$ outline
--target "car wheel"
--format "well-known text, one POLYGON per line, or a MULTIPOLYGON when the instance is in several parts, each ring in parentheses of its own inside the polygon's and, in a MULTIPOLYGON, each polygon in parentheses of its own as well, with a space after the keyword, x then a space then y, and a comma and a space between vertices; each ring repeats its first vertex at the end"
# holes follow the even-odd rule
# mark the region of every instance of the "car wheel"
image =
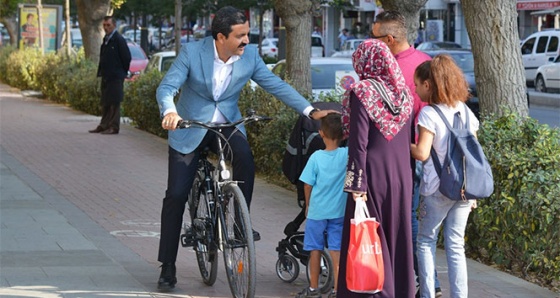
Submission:
POLYGON ((536 79, 535 84, 535 90, 538 92, 546 92, 546 86, 543 78, 542 75, 539 74, 536 79))

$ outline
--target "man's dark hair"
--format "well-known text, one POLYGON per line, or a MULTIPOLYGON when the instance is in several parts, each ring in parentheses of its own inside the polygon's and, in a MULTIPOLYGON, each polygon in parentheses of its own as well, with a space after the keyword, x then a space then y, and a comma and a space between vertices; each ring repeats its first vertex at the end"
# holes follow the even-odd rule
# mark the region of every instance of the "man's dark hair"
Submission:
POLYGON ((407 36, 407 31, 406 27, 405 18, 401 13, 397 11, 388 10, 378 14, 375 18, 375 22, 382 25, 379 27, 381 35, 391 35, 396 38, 401 38, 406 40, 407 36))
POLYGON ((211 25, 213 39, 217 40, 218 33, 221 33, 227 38, 230 32, 232 32, 232 26, 235 25, 244 24, 248 21, 243 11, 231 6, 227 6, 218 10, 215 15, 211 25))
POLYGON ((112 16, 106 16, 103 18, 105 22, 106 21, 111 20, 112 24, 116 26, 116 21, 114 17, 112 16))
POLYGON ((343 135, 341 119, 341 113, 330 113, 321 119, 321 125, 320 129, 324 134, 324 136, 330 139, 335 140, 343 140, 343 135))
POLYGON ((29 20, 29 18, 33 18, 34 16, 34 14, 30 13, 28 13, 26 19, 29 20))

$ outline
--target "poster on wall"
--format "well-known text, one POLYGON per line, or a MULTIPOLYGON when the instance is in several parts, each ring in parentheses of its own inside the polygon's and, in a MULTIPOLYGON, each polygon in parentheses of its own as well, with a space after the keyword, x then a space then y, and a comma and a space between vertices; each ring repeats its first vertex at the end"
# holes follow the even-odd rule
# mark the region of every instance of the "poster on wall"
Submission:
MULTIPOLYGON (((18 17, 19 21, 18 26, 18 49, 31 48, 39 48, 39 25, 38 10, 36 5, 30 5, 27 4, 18 6, 18 17)), ((60 46, 60 39, 62 12, 62 6, 58 5, 44 5, 41 12, 42 20, 41 26, 42 26, 44 50, 45 53, 53 52, 57 51, 60 46)))

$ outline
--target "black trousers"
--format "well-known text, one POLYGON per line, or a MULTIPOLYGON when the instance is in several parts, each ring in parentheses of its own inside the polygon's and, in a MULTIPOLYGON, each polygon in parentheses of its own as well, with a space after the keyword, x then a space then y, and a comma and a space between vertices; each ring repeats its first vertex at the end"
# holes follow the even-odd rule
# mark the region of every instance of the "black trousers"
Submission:
MULTIPOLYGON (((198 164, 200 150, 208 146, 214 153, 217 149, 216 135, 212 132, 208 132, 201 143, 194 152, 187 154, 183 154, 169 147, 168 174, 168 184, 165 197, 163 201, 161 216, 161 229, 158 261, 165 263, 175 263, 177 256, 181 230, 186 202, 193 183, 198 164)), ((239 185, 245 197, 248 206, 250 206, 254 184, 255 174, 255 169, 253 156, 250 147, 246 138, 241 132, 237 131, 232 135, 233 129, 226 129, 222 132, 226 137, 230 137, 229 141, 229 145, 233 154, 227 154, 226 158, 232 162, 233 170, 233 180, 240 181, 239 185)), ((230 152, 227 146, 225 152, 230 152)))
POLYGON ((112 78, 107 78, 103 77, 101 84, 101 94, 102 116, 99 126, 104 130, 111 128, 113 128, 118 131, 120 127, 120 103, 122 102, 124 94, 123 87, 124 79, 112 78))

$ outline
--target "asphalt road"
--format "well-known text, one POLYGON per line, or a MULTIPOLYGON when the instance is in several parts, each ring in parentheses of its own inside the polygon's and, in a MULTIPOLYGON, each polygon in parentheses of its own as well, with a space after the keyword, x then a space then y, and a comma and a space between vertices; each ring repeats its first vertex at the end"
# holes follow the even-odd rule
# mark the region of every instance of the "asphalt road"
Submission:
POLYGON ((556 128, 560 127, 560 94, 556 93, 544 93, 533 91, 529 91, 530 105, 529 112, 529 116, 539 121, 539 123, 546 124, 556 128))

